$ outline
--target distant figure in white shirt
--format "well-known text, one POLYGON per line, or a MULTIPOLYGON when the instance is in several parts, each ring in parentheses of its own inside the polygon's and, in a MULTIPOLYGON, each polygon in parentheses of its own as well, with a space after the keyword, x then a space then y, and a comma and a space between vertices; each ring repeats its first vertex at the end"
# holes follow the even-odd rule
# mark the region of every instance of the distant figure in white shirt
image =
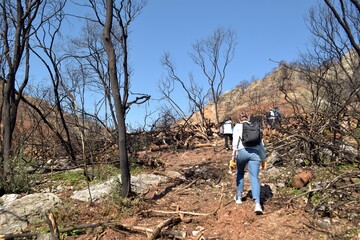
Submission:
POLYGON ((269 129, 273 129, 275 124, 275 118, 276 120, 275 114, 272 108, 270 108, 268 114, 268 127, 269 129))
POLYGON ((223 126, 223 134, 225 141, 225 148, 228 150, 232 148, 233 134, 233 123, 230 117, 226 117, 223 126), (230 142, 230 147, 229 145, 230 142))

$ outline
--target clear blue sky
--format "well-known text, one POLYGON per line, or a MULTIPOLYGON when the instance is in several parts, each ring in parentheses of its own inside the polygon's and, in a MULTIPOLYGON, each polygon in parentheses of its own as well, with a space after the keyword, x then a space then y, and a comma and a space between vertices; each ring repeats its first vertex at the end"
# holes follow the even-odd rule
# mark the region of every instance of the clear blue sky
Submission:
MULTIPOLYGON (((153 98, 158 98, 157 82, 165 73, 160 62, 161 57, 165 51, 169 52, 176 65, 178 74, 186 80, 189 72, 197 72, 197 66, 193 64, 189 56, 192 44, 211 35, 217 27, 231 28, 239 37, 234 59, 229 66, 224 84, 224 91, 232 89, 242 80, 250 80, 254 77, 259 80, 279 65, 268 59, 279 61, 283 60, 289 62, 298 59, 299 52, 305 50, 310 40, 310 34, 306 26, 305 17, 310 7, 315 5, 317 1, 307 0, 300 1, 292 0, 220 0, 150 0, 133 24, 130 39, 131 48, 130 52, 131 56, 130 63, 134 70, 132 88, 133 92, 142 92, 151 94, 153 98)), ((128 115, 128 122, 135 124, 143 121, 139 116, 143 109, 134 108, 128 115)), ((184 94, 179 88, 178 101, 183 103, 184 109, 188 109, 184 94)), ((152 100, 150 108, 154 109, 158 103, 152 100)))

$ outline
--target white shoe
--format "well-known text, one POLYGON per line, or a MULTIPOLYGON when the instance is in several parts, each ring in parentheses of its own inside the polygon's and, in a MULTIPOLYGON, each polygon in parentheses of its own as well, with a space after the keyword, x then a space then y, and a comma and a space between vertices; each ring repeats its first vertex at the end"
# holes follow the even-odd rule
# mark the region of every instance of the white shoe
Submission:
POLYGON ((263 212, 262 208, 260 204, 255 204, 255 212, 258 216, 259 215, 263 214, 263 212))
POLYGON ((234 198, 235 203, 238 204, 242 204, 242 202, 241 198, 237 198, 237 195, 235 195, 234 198))

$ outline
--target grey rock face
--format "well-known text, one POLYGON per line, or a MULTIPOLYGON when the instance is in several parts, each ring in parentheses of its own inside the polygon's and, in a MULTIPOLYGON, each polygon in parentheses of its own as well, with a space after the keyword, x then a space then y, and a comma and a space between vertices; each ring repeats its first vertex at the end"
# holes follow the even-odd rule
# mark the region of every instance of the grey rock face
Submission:
POLYGON ((59 197, 54 194, 50 193, 36 193, 34 194, 27 195, 21 198, 18 198, 14 195, 8 196, 6 195, 2 197, 3 203, 0 208, 0 234, 16 233, 26 229, 29 224, 36 223, 44 220, 46 212, 61 206, 61 201, 59 197))
MULTIPOLYGON (((132 190, 137 193, 140 194, 146 191, 150 187, 169 180, 169 178, 165 176, 158 175, 152 174, 139 174, 139 175, 131 177, 131 182, 132 190)), ((93 201, 101 200, 105 196, 109 195, 112 189, 116 183, 121 183, 121 175, 116 176, 118 177, 113 178, 108 181, 104 183, 99 184, 90 186, 91 197, 93 201)), ((90 201, 89 189, 84 189, 79 191, 75 191, 71 197, 71 198, 76 199, 82 201, 90 201)))

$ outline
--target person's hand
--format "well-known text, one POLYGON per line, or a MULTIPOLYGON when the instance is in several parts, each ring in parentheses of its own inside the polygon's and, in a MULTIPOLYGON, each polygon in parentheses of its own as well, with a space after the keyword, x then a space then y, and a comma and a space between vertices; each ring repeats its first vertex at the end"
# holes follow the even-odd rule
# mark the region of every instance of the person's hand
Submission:
POLYGON ((229 163, 229 164, 232 170, 233 169, 236 167, 236 160, 235 162, 234 158, 232 158, 229 163))
POLYGON ((229 169, 228 173, 231 174, 232 174, 232 170, 234 170, 236 166, 236 160, 232 157, 229 163, 229 169))

